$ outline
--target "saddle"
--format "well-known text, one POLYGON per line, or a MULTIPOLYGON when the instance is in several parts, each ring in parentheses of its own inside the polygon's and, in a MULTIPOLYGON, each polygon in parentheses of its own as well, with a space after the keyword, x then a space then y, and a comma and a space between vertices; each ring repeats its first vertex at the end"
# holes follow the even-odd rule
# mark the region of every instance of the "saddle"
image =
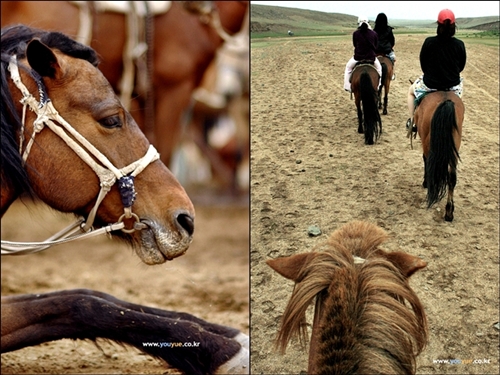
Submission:
POLYGON ((357 62, 355 66, 355 68, 359 66, 360 65, 370 65, 374 67, 374 65, 375 61, 369 60, 361 60, 357 61, 357 62))
POLYGON ((357 61, 351 73, 349 78, 349 82, 351 82, 354 71, 359 67, 368 66, 374 69, 378 76, 378 72, 374 64, 375 64, 375 62, 371 60, 361 60, 357 61))

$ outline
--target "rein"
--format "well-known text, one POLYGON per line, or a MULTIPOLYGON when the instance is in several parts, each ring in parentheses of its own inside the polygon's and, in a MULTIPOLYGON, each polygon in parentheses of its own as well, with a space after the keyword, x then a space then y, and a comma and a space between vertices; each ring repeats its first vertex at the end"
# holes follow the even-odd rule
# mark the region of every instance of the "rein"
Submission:
POLYGON ((36 135, 46 126, 59 136, 86 164, 90 166, 99 178, 101 188, 95 204, 89 214, 87 221, 82 217, 75 223, 69 226, 43 242, 21 242, 1 241, 1 255, 11 255, 38 252, 57 244, 119 230, 128 233, 143 229, 147 227, 131 209, 136 197, 133 179, 151 163, 159 159, 159 154, 152 144, 150 145, 145 155, 138 160, 120 169, 116 168, 107 158, 61 117, 46 94, 42 80, 35 77, 40 95, 40 102, 37 101, 22 82, 19 73, 16 57, 13 56, 9 64, 9 70, 11 74, 11 78, 23 95, 21 101, 23 105, 22 124, 19 148, 24 164, 28 157, 36 135), (118 183, 121 199, 124 206, 124 212, 120 217, 117 222, 96 230, 92 227, 99 205, 115 183, 118 183), (25 114, 28 106, 37 116, 33 124, 33 133, 23 153, 25 114), (123 218, 132 218, 136 221, 131 229, 126 229, 123 218), (84 232, 83 234, 75 235, 79 231, 84 232), (93 157, 99 161, 102 165, 98 164, 93 157))

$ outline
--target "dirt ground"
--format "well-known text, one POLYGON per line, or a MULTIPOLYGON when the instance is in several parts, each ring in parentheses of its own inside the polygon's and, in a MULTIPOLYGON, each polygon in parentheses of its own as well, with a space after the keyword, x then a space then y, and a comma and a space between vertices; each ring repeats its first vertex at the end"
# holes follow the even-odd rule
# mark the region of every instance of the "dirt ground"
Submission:
POLYGON ((273 272, 265 263, 266 259, 308 251, 341 225, 355 219, 367 220, 384 228, 392 237, 384 246, 389 251, 400 250, 419 256, 429 263, 427 268, 412 277, 411 284, 425 306, 430 328, 430 335, 427 347, 417 360, 417 374, 497 374, 499 369, 498 329, 493 326, 498 321, 499 281, 499 125, 499 48, 466 43, 468 60, 464 73, 464 102, 466 110, 455 199, 455 220, 450 223, 443 220, 445 201, 427 210, 422 186, 423 167, 420 139, 414 141, 412 150, 406 137, 405 124, 407 118, 406 97, 410 79, 415 80, 420 74, 418 54, 426 35, 396 35, 396 79, 390 87, 388 115, 382 116, 383 134, 378 143, 372 146, 364 145, 363 135, 358 134, 355 103, 343 89, 343 71, 352 51, 351 40, 347 38, 285 38, 251 45, 251 229, 251 366, 253 374, 297 374, 307 370, 307 351, 302 351, 297 343, 290 344, 284 357, 272 349, 280 318, 293 289, 293 283, 273 272), (317 237, 308 237, 307 230, 310 225, 318 225, 323 233, 317 237), (442 359, 458 359, 462 364, 435 364, 442 359))
MULTIPOLYGON (((249 216, 248 195, 235 199, 218 198, 197 192, 190 195, 196 208, 195 233, 193 243, 184 256, 158 266, 145 266, 126 245, 109 240, 105 236, 58 246, 40 253, 24 256, 3 256, 1 264, 1 285, 2 295, 36 293, 75 288, 88 288, 102 291, 131 302, 172 310, 188 312, 208 321, 228 325, 249 334, 249 216)), ((94 343, 83 341, 62 340, 1 355, 1 374, 37 373, 162 374, 178 373, 164 364, 143 354, 132 348, 124 348, 115 344, 100 342, 101 350, 94 343)), ((44 240, 72 221, 72 217, 63 215, 38 205, 15 203, 1 221, 2 239, 22 241, 44 240)))

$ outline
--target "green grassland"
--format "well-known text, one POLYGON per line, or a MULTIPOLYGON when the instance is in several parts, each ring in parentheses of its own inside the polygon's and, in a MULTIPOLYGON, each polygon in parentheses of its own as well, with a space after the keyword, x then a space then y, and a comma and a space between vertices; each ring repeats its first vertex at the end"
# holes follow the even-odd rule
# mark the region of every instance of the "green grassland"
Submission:
MULTIPOLYGON (((278 38, 286 37, 290 38, 311 37, 351 36, 356 26, 357 16, 334 13, 330 13, 290 8, 252 4, 251 9, 251 30, 252 46, 258 46, 254 43, 257 39, 278 38), (288 30, 294 32, 293 36, 288 36, 288 30)), ((499 16, 491 16, 475 18, 457 18, 458 29, 457 37, 467 39, 467 42, 498 46, 499 40, 499 16)), ((390 20, 390 24, 394 27, 394 34, 435 34, 437 24, 431 20, 390 20)))

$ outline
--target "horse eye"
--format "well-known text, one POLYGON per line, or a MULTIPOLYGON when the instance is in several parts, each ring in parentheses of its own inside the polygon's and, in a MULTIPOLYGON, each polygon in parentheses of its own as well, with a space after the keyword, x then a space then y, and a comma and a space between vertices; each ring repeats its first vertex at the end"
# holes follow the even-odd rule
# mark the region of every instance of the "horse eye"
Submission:
POLYGON ((119 116, 110 116, 108 117, 107 117, 98 121, 102 126, 108 128, 113 128, 120 127, 123 125, 119 116))

